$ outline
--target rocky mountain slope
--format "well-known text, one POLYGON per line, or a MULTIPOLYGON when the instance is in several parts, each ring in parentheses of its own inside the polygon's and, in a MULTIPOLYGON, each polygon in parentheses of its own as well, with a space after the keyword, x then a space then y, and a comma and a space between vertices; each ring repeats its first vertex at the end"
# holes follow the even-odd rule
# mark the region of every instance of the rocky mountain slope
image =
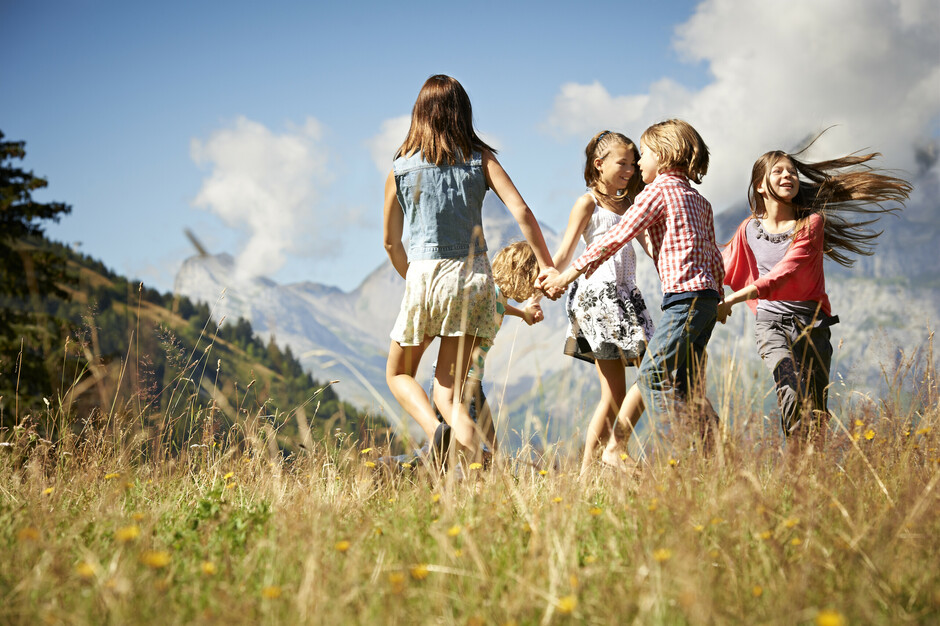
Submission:
MULTIPOLYGON (((384 413, 393 424, 403 417, 387 389, 383 378, 390 333, 405 285, 388 262, 382 264, 351 292, 312 283, 281 285, 262 277, 241 285, 233 282, 233 262, 229 254, 188 258, 178 273, 175 291, 210 304, 216 319, 246 317, 261 335, 273 334, 279 344, 287 344, 317 379, 336 379, 339 396, 365 408, 384 413)), ((919 193, 905 211, 878 224, 884 230, 875 256, 861 259, 853 270, 827 266, 828 291, 841 323, 833 328, 834 358, 833 406, 856 393, 877 393, 882 381, 910 358, 926 352, 932 325, 940 321, 940 273, 937 250, 940 221, 936 209, 937 175, 923 174, 916 183, 919 193)), ((545 303, 546 322, 530 327, 508 317, 487 360, 486 391, 509 438, 537 436, 548 442, 569 438, 584 426, 596 401, 598 389, 594 367, 562 355, 566 321, 563 301, 545 303)), ((772 381, 760 365, 753 342, 753 316, 742 306, 725 326, 717 328, 710 344, 710 369, 714 398, 724 411, 741 402, 773 408, 772 381)), ((522 238, 517 226, 499 200, 489 195, 484 210, 484 228, 491 255, 508 242, 522 238)), ((656 318, 661 297, 660 284, 652 263, 640 252, 638 282, 656 318)), ((727 241, 748 210, 742 205, 719 214, 716 220, 719 242, 727 241)), ((556 246, 560 235, 543 226, 550 249, 556 246)), ((426 355, 421 371, 426 381, 435 355, 426 355)))

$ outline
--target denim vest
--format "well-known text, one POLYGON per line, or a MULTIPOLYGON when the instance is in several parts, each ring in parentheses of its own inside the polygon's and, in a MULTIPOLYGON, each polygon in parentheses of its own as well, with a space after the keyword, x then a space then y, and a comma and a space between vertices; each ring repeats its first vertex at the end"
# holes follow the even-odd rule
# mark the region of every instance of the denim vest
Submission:
POLYGON ((487 186, 480 153, 474 151, 469 161, 455 165, 434 165, 425 161, 420 152, 407 157, 399 157, 393 163, 398 199, 408 222, 410 234, 408 261, 466 257, 472 252, 477 255, 487 250, 483 237, 481 210, 487 186), (480 235, 474 237, 475 228, 480 235))

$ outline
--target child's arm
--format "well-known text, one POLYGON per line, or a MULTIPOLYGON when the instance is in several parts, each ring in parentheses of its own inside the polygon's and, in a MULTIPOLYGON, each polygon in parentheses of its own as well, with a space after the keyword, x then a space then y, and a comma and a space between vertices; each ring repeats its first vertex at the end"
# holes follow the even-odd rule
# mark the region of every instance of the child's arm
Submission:
POLYGON ((586 227, 594 209, 594 200, 591 194, 583 194, 575 203, 571 211, 567 227, 559 247, 553 256, 554 265, 559 271, 564 268, 570 263, 580 237, 586 227))
POLYGON ((543 320, 544 316, 541 307, 538 303, 530 300, 521 308, 516 307, 507 303, 505 306, 505 314, 521 318, 530 326, 543 320))
POLYGON ((383 223, 384 246, 393 266, 400 275, 405 279, 408 267, 407 253, 402 242, 404 223, 404 215, 397 197, 397 188, 394 176, 394 172, 390 172, 386 182, 385 193, 383 223))
POLYGON ((723 324, 731 314, 731 310, 734 304, 758 298, 758 292, 755 285, 751 284, 744 288, 735 292, 730 295, 725 297, 723 301, 719 304, 717 312, 717 321, 723 324))
POLYGON ((536 218, 507 174, 493 154, 488 151, 483 151, 483 165, 488 185, 506 206, 519 225, 526 240, 530 245, 536 257, 542 272, 557 273, 536 218))
POLYGON ((648 233, 648 230, 644 229, 635 238, 638 242, 645 253, 651 258, 655 258, 654 253, 652 240, 648 233))

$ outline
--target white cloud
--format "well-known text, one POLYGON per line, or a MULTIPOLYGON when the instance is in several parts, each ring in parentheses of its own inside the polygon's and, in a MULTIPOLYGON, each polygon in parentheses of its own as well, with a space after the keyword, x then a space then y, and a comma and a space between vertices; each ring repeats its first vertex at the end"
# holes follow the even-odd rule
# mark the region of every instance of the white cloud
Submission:
POLYGON ((309 117, 302 126, 289 128, 284 134, 276 134, 261 124, 240 116, 231 128, 217 130, 205 141, 191 140, 191 157, 199 166, 208 166, 211 171, 193 202, 195 206, 207 209, 222 219, 225 224, 246 234, 247 240, 236 260, 236 276, 241 279, 253 276, 274 274, 285 264, 287 254, 311 255, 331 253, 338 244, 338 237, 328 235, 329 218, 321 216, 320 201, 332 178, 327 166, 327 152, 322 143, 322 129, 318 121, 309 117))
POLYGON ((407 136, 410 125, 411 118, 410 114, 385 120, 381 125, 380 132, 366 142, 375 165, 383 175, 387 175, 391 168, 393 157, 407 136))
POLYGON ((691 62, 704 62, 713 80, 693 93, 665 77, 651 86, 648 93, 611 95, 601 83, 562 85, 548 120, 550 131, 562 135, 588 137, 600 127, 614 126, 638 136, 647 125, 668 117, 680 117, 692 123, 705 138, 713 156, 702 190, 718 209, 743 200, 752 162, 762 153, 773 148, 794 149, 808 136, 830 125, 838 125, 814 147, 813 157, 822 157, 869 148, 884 153, 881 165, 916 172, 914 147, 934 140, 940 112, 940 14, 933 0, 893 0, 793 0, 784 4, 734 0, 704 0, 691 19, 676 29, 675 48, 691 62))

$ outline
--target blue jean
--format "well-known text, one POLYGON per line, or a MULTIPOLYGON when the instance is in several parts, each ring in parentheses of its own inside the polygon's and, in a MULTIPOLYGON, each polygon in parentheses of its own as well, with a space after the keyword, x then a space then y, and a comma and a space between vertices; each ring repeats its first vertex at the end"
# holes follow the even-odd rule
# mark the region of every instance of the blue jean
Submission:
POLYGON ((675 302, 667 308, 650 341, 640 365, 638 375, 638 385, 647 410, 652 418, 662 412, 683 411, 690 398, 698 393, 704 398, 706 354, 706 347, 716 323, 718 300, 709 296, 675 302))

